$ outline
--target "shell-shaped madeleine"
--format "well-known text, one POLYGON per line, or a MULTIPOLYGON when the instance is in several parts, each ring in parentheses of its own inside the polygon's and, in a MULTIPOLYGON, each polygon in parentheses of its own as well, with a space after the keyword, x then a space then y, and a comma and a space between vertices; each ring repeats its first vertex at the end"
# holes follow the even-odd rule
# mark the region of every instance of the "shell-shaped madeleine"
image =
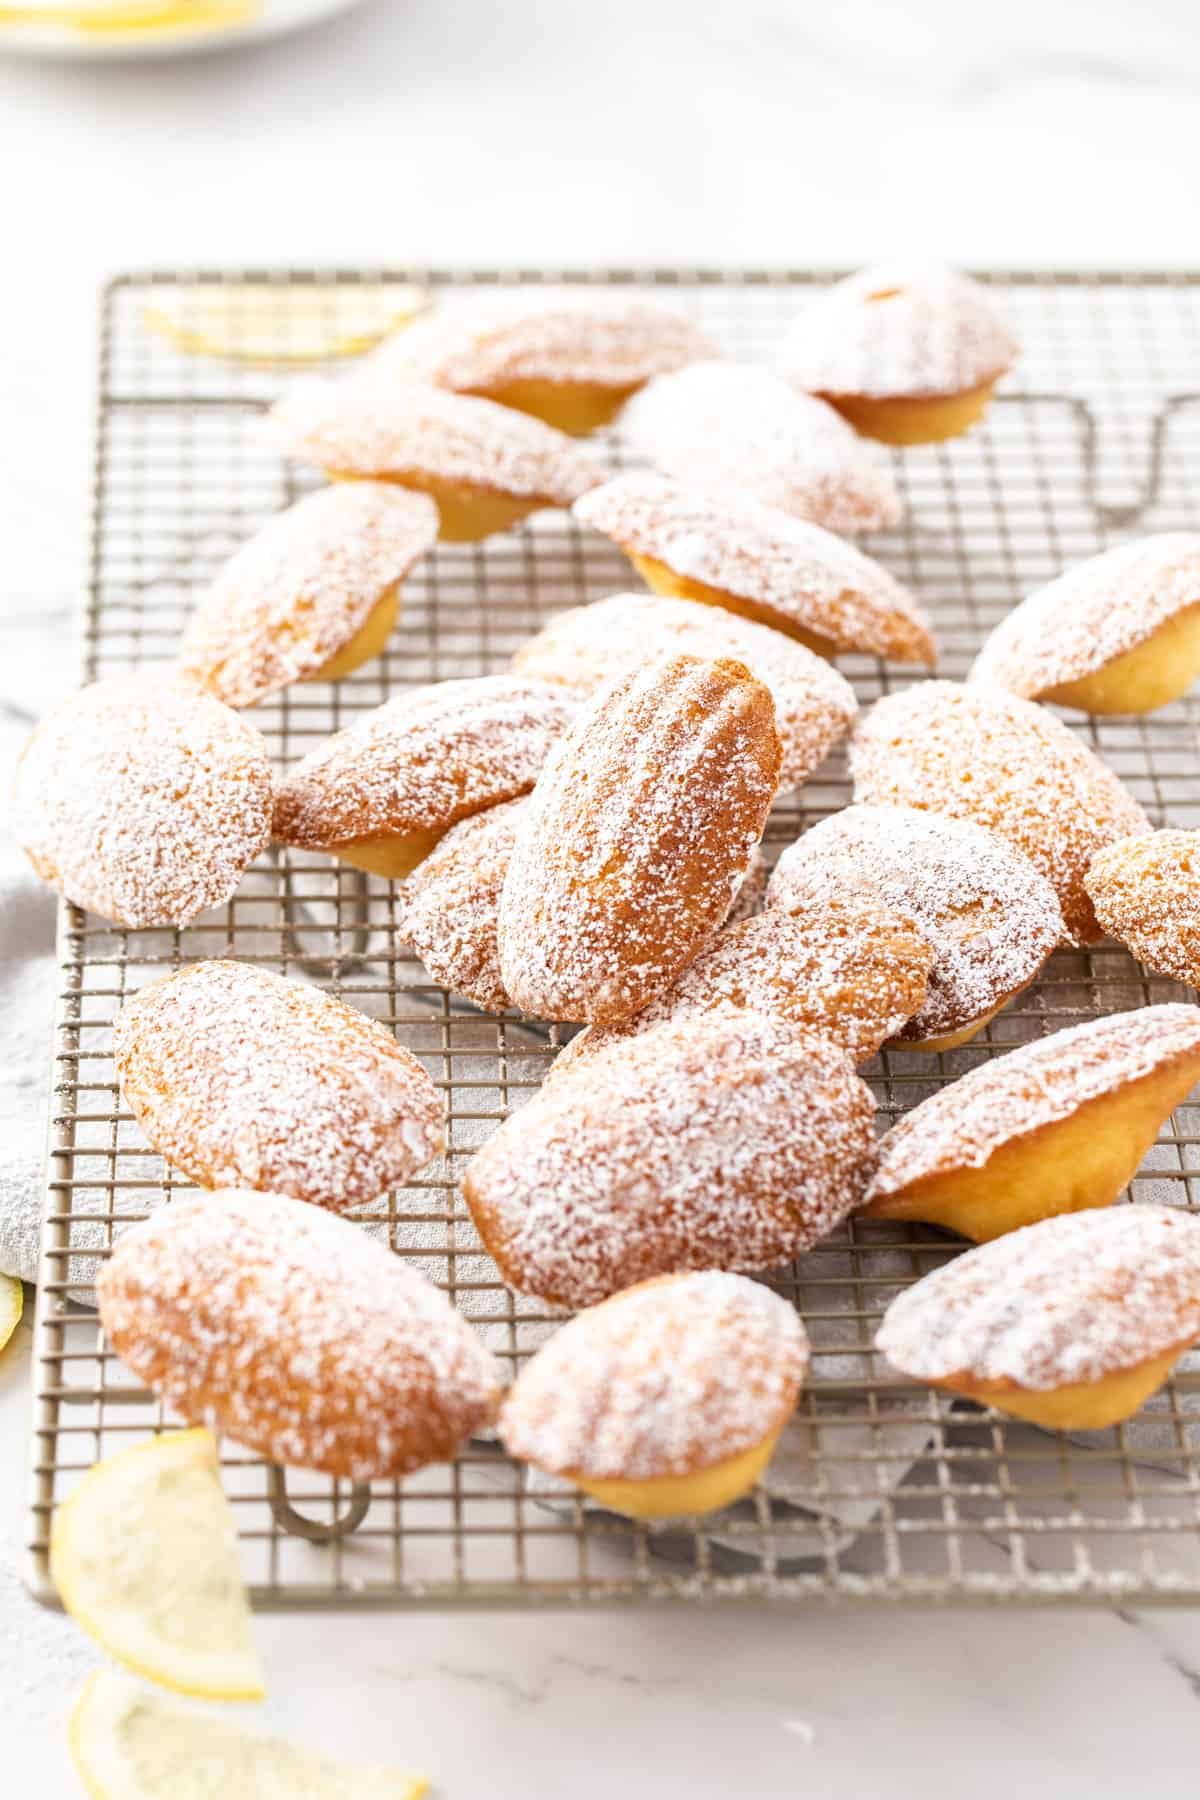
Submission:
POLYGON ((1101 714, 1143 713, 1179 697, 1200 674, 1200 532, 1175 532, 1152 536, 1122 545, 1080 563, 1028 596, 991 632, 971 670, 970 681, 992 683, 1028 698, 1048 700, 1101 714))
POLYGON ((379 483, 338 484, 315 492, 273 516, 223 567, 189 621, 181 657, 184 668, 220 699, 232 706, 247 706, 293 682, 313 677, 352 643, 379 602, 430 548, 438 536, 438 510, 426 496, 379 483))
POLYGON ((1123 839, 1099 852, 1086 874, 1086 886, 1104 931, 1123 942, 1148 969, 1195 987, 1200 985, 1200 832, 1164 830, 1123 839))
POLYGON ((1055 889, 1068 932, 1076 941, 1091 942, 1100 934, 1083 882, 1089 863, 1101 848, 1121 837, 1151 828, 1142 809, 1117 778, 1059 719, 1040 706, 996 688, 932 681, 884 697, 861 721, 849 755, 856 802, 905 806, 974 822, 994 832, 1025 856, 1055 889))
POLYGON ((849 534, 883 529, 898 523, 902 509, 893 475, 877 455, 834 409, 764 366, 722 361, 700 361, 655 379, 630 402, 622 417, 622 429, 629 442, 659 470, 691 485, 735 492, 836 532, 849 534))
POLYGON ((550 1083, 504 1123, 472 1161, 462 1187, 485 1247, 513 1288, 568 1307, 588 1304, 655 1275, 705 1268, 761 1270, 793 1257, 833 1229, 855 1205, 872 1136, 873 1101, 845 1054, 825 1038, 746 1013, 733 1011, 669 1022, 610 1048, 570 1076, 550 1083))
POLYGON ((777 1431, 792 1413, 809 1361, 807 1338, 796 1309, 763 1285, 734 1274, 711 1271, 669 1276, 637 1286, 585 1311, 561 1328, 520 1371, 502 1406, 499 1429, 510 1453, 550 1473, 599 1480, 646 1480, 691 1474, 749 1450, 777 1431))
POLYGON ((147 1386, 184 1419, 212 1426, 275 1464, 311 1469, 357 1481, 396 1476, 452 1455, 471 1433, 490 1422, 499 1399, 498 1371, 492 1357, 441 1293, 358 1225, 278 1195, 227 1190, 176 1201, 122 1236, 96 1282, 100 1316, 109 1343, 147 1386))
POLYGON ((824 654, 872 653, 886 659, 933 665, 936 651, 929 623, 907 590, 881 565, 821 527, 750 500, 650 474, 628 474, 590 490, 575 506, 576 516, 620 546, 656 590, 724 608, 780 630, 824 654))
POLYGON ((852 687, 826 661, 781 632, 726 611, 687 600, 646 593, 619 594, 558 615, 514 654, 513 668, 525 677, 559 683, 579 693, 590 693, 654 655, 680 653, 710 658, 730 657, 742 663, 771 691, 782 750, 781 785, 787 789, 802 784, 850 729, 859 711, 852 687))
POLYGON ((87 686, 57 707, 36 729, 19 758, 13 793, 13 832, 39 876, 76 904, 129 928, 180 926, 229 898, 270 837, 273 778, 262 734, 190 680, 156 668, 87 686))
POLYGON ((245 964, 214 959, 191 966, 145 988, 124 1005, 114 1025, 114 1056, 122 1095, 154 1148, 204 1187, 235 1186, 274 1191, 337 1210, 363 1205, 408 1179, 442 1148, 444 1104, 423 1066, 380 1024, 321 990, 245 964))
POLYGON ((521 798, 474 815, 453 828, 398 890, 397 931, 412 944, 433 980, 489 1011, 501 1012, 511 1005, 500 972, 497 935, 500 900, 520 820, 528 802, 521 798))
POLYGON ((970 822, 906 807, 858 805, 822 820, 782 853, 769 886, 768 906, 810 911, 823 900, 869 891, 898 916, 910 920, 932 951, 925 1004, 897 1032, 902 1041, 940 1041, 981 1023, 1032 980, 1066 932, 1055 891, 1027 858, 991 832, 970 822))
POLYGON ((780 749, 770 694, 739 662, 678 656, 655 660, 613 682, 590 702, 547 761, 519 828, 502 895, 499 922, 499 953, 503 984, 517 1005, 540 1016, 557 1020, 615 1022, 636 1012, 664 991, 723 923, 754 856, 778 784, 780 749))

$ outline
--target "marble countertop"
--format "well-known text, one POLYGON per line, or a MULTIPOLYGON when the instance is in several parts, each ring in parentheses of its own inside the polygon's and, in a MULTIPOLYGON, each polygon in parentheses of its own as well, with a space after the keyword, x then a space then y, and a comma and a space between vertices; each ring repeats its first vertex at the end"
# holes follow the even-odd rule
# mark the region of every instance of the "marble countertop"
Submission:
MULTIPOLYGON (((329 28, 245 54, 134 68, 0 64, 0 166, 23 177, 5 184, 6 279, 0 287, 0 574, 9 653, 0 667, 0 713, 11 733, 74 676, 68 626, 84 553, 94 292, 104 273, 124 265, 400 262, 839 264, 901 249, 934 252, 964 263, 1151 265, 1198 260, 1194 141, 1200 42, 1192 0, 1015 0, 988 21, 952 0, 846 0, 835 14, 784 0, 620 0, 587 9, 553 0, 373 0, 329 28)), ((258 1624, 273 1683, 270 1722, 325 1746, 429 1770, 441 1795, 515 1800, 552 1793, 679 1796, 998 1797, 1018 1789, 1075 1800, 1143 1785, 1159 1800, 1191 1799, 1200 1722, 1200 1613, 1182 1612, 648 1612, 577 1615, 263 1615, 258 1624)), ((94 1653, 69 1623, 27 1601, 17 1577, 28 1416, 28 1327, 0 1360, 0 1766, 45 1800, 78 1794, 63 1748, 62 1716, 94 1653)))

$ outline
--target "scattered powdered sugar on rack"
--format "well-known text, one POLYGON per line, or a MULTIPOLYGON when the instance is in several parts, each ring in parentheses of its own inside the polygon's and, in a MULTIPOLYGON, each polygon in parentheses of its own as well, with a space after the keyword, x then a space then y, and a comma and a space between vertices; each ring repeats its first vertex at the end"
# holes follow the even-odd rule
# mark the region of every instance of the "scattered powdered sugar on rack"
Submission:
POLYGON ((520 1373, 502 1408, 499 1433, 511 1453, 550 1471, 593 1479, 650 1479, 694 1473, 756 1447, 789 1416, 808 1365, 805 1330, 793 1306, 760 1284, 729 1273, 702 1272, 663 1278, 621 1294, 567 1323, 520 1373))
POLYGON ((655 654, 685 653, 711 658, 730 657, 742 662, 771 690, 782 749, 781 784, 786 790, 803 782, 850 729, 859 711, 852 687, 828 662, 781 632, 716 607, 667 596, 625 592, 558 615, 514 654, 512 668, 526 677, 561 683, 577 692, 589 694, 655 654))
POLYGON ((370 1202, 421 1169, 442 1147, 444 1106, 423 1066, 380 1024, 321 990, 249 965, 213 959, 146 987, 123 1007, 113 1026, 114 1057, 122 1095, 156 1149, 205 1187, 238 1186, 267 1189, 340 1211, 370 1202))
POLYGON ((840 534, 879 530, 897 524, 902 510, 896 483, 883 460, 829 404, 801 391, 766 366, 707 360, 656 378, 629 403, 622 416, 622 430, 629 443, 660 470, 690 484, 734 491, 840 534))
POLYGON ((154 668, 100 681, 79 691, 51 713, 33 733, 18 764, 13 799, 13 831, 39 875, 75 903, 130 928, 184 925, 206 909, 226 901, 270 838, 273 779, 265 743, 259 732, 188 679, 168 669, 154 668))
POLYGON ((532 787, 552 745, 575 717, 578 703, 561 688, 512 675, 454 680, 412 690, 385 703, 317 747, 280 781, 275 810, 274 834, 284 843, 318 848, 367 836, 444 829, 482 808, 511 799, 532 787))
POLYGON ((995 380, 1010 367, 1017 354, 1017 344, 981 285, 949 268, 898 263, 873 265, 834 284, 809 301, 780 346, 780 363, 786 374, 805 390, 816 393, 884 398, 954 395, 995 380))
POLYGON ((1200 985, 1200 832, 1165 830, 1121 840, 1100 852, 1087 871, 1086 884, 1102 927, 1123 942, 1148 968, 1192 986, 1200 985))
POLYGON ((225 1191, 173 1203, 120 1238, 97 1283, 101 1322, 112 1346, 141 1380, 188 1421, 210 1424, 273 1462, 363 1480, 396 1475, 452 1454, 470 1433, 491 1418, 499 1396, 498 1371, 490 1355, 440 1292, 355 1224, 274 1194, 225 1191))
POLYGON ((539 420, 492 402, 400 380, 383 381, 368 367, 348 379, 311 383, 279 403, 268 420, 267 435, 281 452, 341 475, 388 477, 403 484, 449 483, 564 507, 604 479, 602 473, 579 452, 569 437, 539 420))
POLYGON ((1200 1331, 1200 1221, 1178 1210, 1134 1205, 1060 1216, 1017 1230, 962 1255, 900 1294, 889 1306, 876 1339, 878 1349, 903 1373, 929 1382, 961 1376, 1044 1392, 1067 1384, 1097 1381, 1183 1345, 1200 1331))
POLYGON ((1083 561, 1031 594, 992 631, 971 668, 971 682, 989 682, 1031 698, 1089 675, 1138 646, 1183 612, 1200 607, 1200 532, 1173 532, 1136 540, 1083 561))
POLYGON ((857 1204, 872 1138, 873 1101, 846 1055, 824 1037, 749 1013, 730 1012, 665 1022, 552 1081, 501 1127, 472 1160, 462 1187, 485 1246, 512 1287, 564 1305, 582 1306, 654 1275, 706 1268, 753 1270, 777 1266, 825 1236, 857 1204))
POLYGON ((925 1002, 900 1031, 901 1039, 916 1040, 949 1035, 988 1015, 1032 980, 1048 956, 1068 936, 1054 890, 1026 858, 993 833, 968 821, 902 807, 855 805, 820 822, 783 852, 769 885, 768 905, 789 910, 868 889, 896 914, 911 920, 931 950, 932 963, 925 1002))
POLYGON ((576 517, 615 541, 627 554, 661 563, 676 576, 718 591, 752 609, 759 622, 806 633, 840 651, 872 652, 886 658, 933 664, 936 653, 929 623, 910 593, 881 565, 830 532, 779 510, 650 474, 628 474, 591 489, 574 506, 576 517))
POLYGON ((181 656, 183 666, 230 706, 245 706, 294 681, 312 676, 351 641, 382 596, 402 579, 438 538, 438 512, 428 496, 383 483, 338 483, 305 497, 277 514, 229 560, 199 604, 188 625, 181 656))
POLYGON ((981 1168, 1001 1146, 1067 1118, 1089 1102, 1116 1092, 1178 1060, 1195 1060, 1200 1074, 1200 1007, 1183 1003, 1145 1007, 1072 1026, 981 1064, 904 1115, 879 1142, 875 1171, 866 1191, 868 1201, 892 1194, 917 1181, 957 1169, 981 1168))
POLYGON ((1058 718, 1040 706, 997 688, 932 680, 884 697, 862 719, 851 745, 850 764, 856 802, 907 806, 974 822, 994 832, 1028 858, 1056 890, 1068 932, 1079 941, 1093 941, 1099 933, 1083 883, 1090 860, 1107 842, 1151 828, 1145 813, 1116 777, 1058 718))
POLYGON ((439 309, 388 341, 373 357, 370 370, 381 378, 406 377, 461 392, 490 390, 525 381, 593 385, 621 389, 635 386, 660 373, 713 354, 713 344, 685 314, 638 299, 565 287, 502 293, 439 309))

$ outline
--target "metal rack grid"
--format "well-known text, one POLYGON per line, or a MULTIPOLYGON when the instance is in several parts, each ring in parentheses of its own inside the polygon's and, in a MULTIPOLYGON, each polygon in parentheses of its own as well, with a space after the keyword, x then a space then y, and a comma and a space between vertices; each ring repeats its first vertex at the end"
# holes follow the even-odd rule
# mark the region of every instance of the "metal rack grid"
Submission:
MULTIPOLYGON (((570 1489, 534 1481, 486 1441, 405 1481, 354 1492, 321 1476, 279 1472, 225 1443, 223 1467, 256 1604, 516 1604, 646 1599, 1156 1601, 1200 1599, 1200 1367, 1183 1366, 1147 1414, 1108 1433, 1057 1437, 895 1380, 868 1349, 878 1315, 894 1290, 955 1252, 936 1231, 854 1222, 774 1279, 799 1305, 815 1342, 814 1368, 793 1429, 786 1483, 695 1529, 654 1530, 585 1509, 570 1489)), ((180 932, 124 931, 63 906, 50 1170, 38 1325, 29 1580, 47 1601, 50 1513, 92 1462, 171 1422, 106 1349, 90 1301, 90 1274, 117 1232, 188 1185, 144 1144, 114 1087, 109 1028, 124 995, 167 969, 207 955, 234 955, 320 982, 394 1027, 446 1091, 450 1153, 363 1221, 453 1295, 511 1369, 555 1326, 552 1314, 502 1287, 455 1188, 471 1150, 535 1085, 556 1048, 557 1032, 513 1015, 489 1019, 432 985, 397 935, 391 887, 303 854, 268 855, 228 905, 180 932)), ((918 591, 939 625, 945 674, 961 675, 984 632, 1031 586, 1131 530, 1200 526, 1200 274, 988 273, 1022 338, 1025 355, 983 427, 955 442, 895 456, 906 522, 869 547, 918 591)), ((192 599, 242 538, 307 485, 256 440, 256 416, 289 378, 284 368, 183 355, 146 329, 146 299, 164 286, 272 284, 284 356, 290 307, 344 319, 362 288, 417 282, 441 291, 512 281, 572 280, 667 290, 733 354, 764 356, 821 273, 407 270, 146 272, 117 279, 103 305, 93 553, 86 620, 87 677, 170 658, 192 599)), ((385 657, 334 688, 300 687, 256 709, 279 763, 408 684, 502 669, 515 647, 554 611, 632 584, 621 555, 556 513, 479 546, 440 546, 406 583, 403 617, 385 657)), ((1104 946, 1055 957, 1040 980, 968 1047, 936 1058, 886 1049, 869 1070, 883 1123, 982 1058, 1072 1021, 1182 994, 1104 946)), ((1158 822, 1200 825, 1196 696, 1140 721, 1070 721, 1121 774, 1158 822)), ((1200 1105, 1178 1111, 1133 1185, 1134 1197, 1200 1207, 1200 1105)), ((770 851, 849 798, 838 755, 770 821, 770 851)), ((864 703, 910 677, 862 658, 843 664, 864 703)), ((617 432, 597 445, 618 466, 617 432)))

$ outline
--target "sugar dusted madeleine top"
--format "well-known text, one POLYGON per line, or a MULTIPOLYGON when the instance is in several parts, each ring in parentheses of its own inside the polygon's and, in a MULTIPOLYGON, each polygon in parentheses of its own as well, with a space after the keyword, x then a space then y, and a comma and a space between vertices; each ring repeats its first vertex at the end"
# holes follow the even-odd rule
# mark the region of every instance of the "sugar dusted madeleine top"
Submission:
POLYGON ((1147 537, 1121 545, 1079 563, 1027 597, 990 634, 972 668, 970 681, 992 683, 1029 698, 1055 697, 1055 690, 1086 678, 1139 646, 1165 625, 1187 611, 1200 608, 1200 532, 1173 532, 1147 537))
POLYGON ((413 945, 433 979, 488 1011, 501 1012, 511 1005, 500 974, 497 928, 501 895, 519 823, 528 801, 521 799, 487 809, 455 825, 397 891, 397 931, 413 945))
POLYGON ((919 1281, 891 1302, 876 1338, 877 1347, 897 1369, 918 1380, 965 1389, 982 1383, 1040 1391, 1100 1380, 1185 1345, 1200 1333, 1200 1222, 1183 1211, 1134 1205, 1054 1217, 971 1250, 919 1281))
POLYGON ((620 594, 558 615, 514 654, 513 668, 527 677, 560 683, 579 693, 592 692, 655 654, 685 653, 709 658, 730 657, 745 664, 771 691, 782 750, 781 785, 787 789, 803 782, 850 729, 859 711, 852 687, 826 661, 780 632, 728 612, 691 601, 647 593, 620 594))
POLYGON ((1057 717, 1038 705, 992 687, 930 681, 886 696, 862 719, 850 751, 855 801, 876 805, 899 805, 970 820, 993 831, 1029 859, 1056 891, 1068 932, 1078 941, 1093 942, 1099 933, 1083 880, 1091 859, 1106 843, 1151 827, 1141 808, 1116 777, 1057 717))
POLYGON ((241 707, 316 673, 350 643, 382 596, 402 579, 437 539, 438 513, 429 497, 384 484, 363 482, 326 487, 276 514, 222 569, 190 620, 181 657, 184 667, 226 704, 241 707))
POLYGON ((1123 942, 1148 969, 1195 987, 1200 985, 1200 832, 1164 830, 1123 839, 1099 852, 1086 875, 1086 885, 1103 929, 1123 942))
POLYGON ((809 1362, 807 1337, 796 1310, 772 1290, 738 1275, 712 1271, 670 1276, 642 1284, 584 1312, 562 1327, 520 1372, 500 1411, 500 1434, 511 1454, 551 1473, 595 1480, 650 1480, 693 1473, 750 1450, 777 1431, 791 1414, 809 1362))
POLYGON ((735 492, 836 532, 849 534, 883 529, 898 523, 902 510, 896 484, 887 466, 832 407, 813 395, 805 394, 767 367, 733 362, 701 361, 655 379, 630 402, 622 417, 622 430, 632 446, 663 472, 690 484, 735 492))
POLYGON ((932 665, 937 655, 929 623, 907 590, 881 565, 831 533, 772 507, 650 474, 628 474, 592 489, 575 505, 576 516, 617 543, 628 555, 664 565, 674 576, 723 596, 761 623, 802 635, 831 652, 873 653, 887 659, 932 665))
POLYGON ((147 1386, 188 1421, 207 1423, 271 1461, 359 1481, 395 1476, 452 1455, 470 1434, 490 1422, 499 1398, 498 1370, 491 1356, 442 1293, 358 1225, 275 1194, 225 1190, 195 1199, 178 1199, 120 1237, 96 1284, 100 1314, 108 1342, 147 1386))
POLYGON ((361 838, 421 831, 443 831, 474 812, 515 797, 533 786, 550 747, 574 717, 578 705, 562 689, 511 675, 444 682, 405 693, 373 710, 313 750, 279 782, 273 831, 280 842, 318 849, 361 838))
POLYGON ((867 267, 819 292, 803 310, 782 346, 780 362, 791 379, 807 392, 882 398, 947 396, 971 390, 998 379, 1014 362, 1018 347, 983 286, 968 277, 945 267, 890 263, 867 267))
POLYGON ((571 1075, 550 1083, 506 1121, 471 1162, 462 1188, 485 1246, 512 1287, 567 1306, 583 1306, 654 1275, 701 1268, 767 1269, 798 1254, 834 1228, 857 1203, 872 1135, 873 1100, 846 1056, 827 1039, 743 1011, 668 1021, 599 1055, 571 1075))
POLYGON ((245 870, 269 841, 273 778, 262 734, 187 678, 156 667, 94 683, 64 701, 34 731, 19 759, 13 793, 13 832, 39 875, 75 903, 128 928, 180 926, 231 897, 245 870))
POLYGON ((384 1027, 326 992, 246 964, 210 959, 146 987, 124 1005, 114 1024, 114 1055, 121 1094, 155 1149, 204 1187, 238 1186, 270 1190, 341 1211, 368 1203, 409 1178, 443 1147, 443 1102, 425 1069, 384 1027))
POLYGON ((499 916, 499 957, 504 986, 517 1005, 540 1016, 563 1020, 612 1022, 631 1015, 664 990, 722 924, 753 858, 778 784, 780 749, 770 692, 739 662, 677 656, 655 660, 619 678, 591 701, 548 759, 520 825, 505 881, 499 916))

